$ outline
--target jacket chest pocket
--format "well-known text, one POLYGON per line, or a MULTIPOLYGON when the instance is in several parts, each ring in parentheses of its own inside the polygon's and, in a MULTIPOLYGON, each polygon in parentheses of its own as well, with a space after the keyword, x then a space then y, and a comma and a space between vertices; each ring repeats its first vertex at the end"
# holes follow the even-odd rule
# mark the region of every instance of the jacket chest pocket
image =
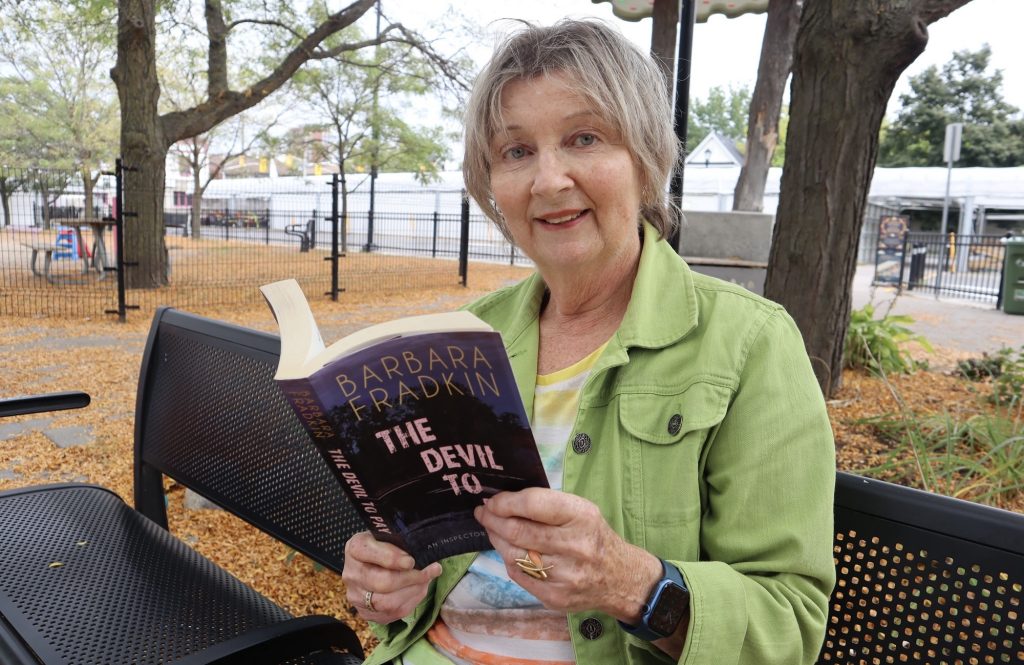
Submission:
POLYGON ((628 516, 637 521, 646 533, 649 549, 656 551, 654 544, 660 535, 649 527, 690 525, 694 530, 701 514, 701 461, 708 435, 724 418, 732 393, 729 388, 706 382, 695 382, 676 394, 628 393, 619 395, 619 420, 622 428, 627 478, 625 509, 628 516))

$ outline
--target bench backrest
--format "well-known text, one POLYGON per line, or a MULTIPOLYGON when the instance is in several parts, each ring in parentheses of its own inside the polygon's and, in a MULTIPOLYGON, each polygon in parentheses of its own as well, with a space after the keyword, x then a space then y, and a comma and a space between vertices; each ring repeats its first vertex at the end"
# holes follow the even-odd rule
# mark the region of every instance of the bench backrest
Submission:
POLYGON ((826 640, 818 663, 995 663, 1024 662, 1024 515, 841 472, 837 476, 835 507, 837 586, 832 596, 826 640))
POLYGON ((156 312, 143 358, 136 407, 135 454, 135 502, 138 509, 159 524, 167 526, 162 474, 169 476, 329 568, 339 571, 343 568, 345 540, 364 526, 272 378, 278 362, 279 340, 276 336, 163 307, 156 312))

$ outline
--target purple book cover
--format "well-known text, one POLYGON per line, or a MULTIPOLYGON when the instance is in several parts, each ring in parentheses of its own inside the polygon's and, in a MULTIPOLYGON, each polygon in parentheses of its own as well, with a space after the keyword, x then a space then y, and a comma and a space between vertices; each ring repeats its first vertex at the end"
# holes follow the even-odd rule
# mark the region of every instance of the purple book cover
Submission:
POLYGON ((447 556, 492 548, 484 530, 471 514, 482 499, 501 491, 548 485, 546 477, 499 333, 495 332, 424 333, 387 340, 333 361, 308 378, 282 381, 282 387, 321 452, 376 538, 393 543, 413 555, 419 568, 447 556))

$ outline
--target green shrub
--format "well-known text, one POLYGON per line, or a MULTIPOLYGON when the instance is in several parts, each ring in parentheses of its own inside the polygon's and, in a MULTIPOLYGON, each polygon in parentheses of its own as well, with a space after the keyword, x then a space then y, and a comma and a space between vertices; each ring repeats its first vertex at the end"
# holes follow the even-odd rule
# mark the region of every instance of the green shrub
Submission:
POLYGON ((916 341, 928 352, 932 352, 932 347, 924 337, 915 333, 905 326, 913 323, 913 318, 903 315, 888 315, 875 319, 875 306, 870 303, 859 309, 853 310, 845 339, 843 355, 844 367, 851 368, 864 368, 872 372, 889 373, 910 373, 924 364, 913 360, 909 353, 901 346, 907 342, 916 341))

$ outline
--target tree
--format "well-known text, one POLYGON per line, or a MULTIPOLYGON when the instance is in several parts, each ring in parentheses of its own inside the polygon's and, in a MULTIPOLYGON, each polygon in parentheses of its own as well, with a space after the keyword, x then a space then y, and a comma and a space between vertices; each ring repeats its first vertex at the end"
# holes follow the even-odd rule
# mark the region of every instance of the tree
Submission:
POLYGON ((769 0, 768 12, 754 91, 750 102, 747 123, 748 129, 744 162, 734 192, 733 210, 760 212, 763 208, 764 190, 769 168, 772 164, 781 133, 780 126, 780 112, 785 83, 789 76, 792 63, 794 45, 804 0, 769 0))
MULTIPOLYGON (((358 0, 318 21, 311 15, 300 15, 294 4, 283 0, 239 0, 230 4, 231 13, 227 13, 221 0, 205 0, 202 25, 193 26, 205 36, 207 60, 207 93, 205 99, 194 107, 160 114, 159 105, 161 86, 157 73, 157 9, 166 5, 155 0, 118 0, 117 63, 111 72, 121 103, 121 155, 126 165, 134 169, 125 173, 126 209, 134 214, 135 232, 124 237, 126 258, 138 264, 124 276, 130 288, 154 288, 166 284, 166 249, 163 242, 162 208, 166 157, 170 146, 185 138, 202 134, 226 119, 252 107, 285 84, 307 61, 331 58, 382 43, 398 42, 412 45, 446 73, 447 61, 437 55, 425 40, 398 24, 386 24, 379 37, 357 42, 343 42, 326 49, 324 41, 355 22, 374 5, 375 0, 358 0), (229 79, 228 54, 234 48, 264 54, 256 66, 261 68, 253 83, 236 90, 229 79)), ((178 9, 174 3, 168 3, 169 12, 178 9)), ((184 16, 180 23, 187 25, 190 17, 184 16)), ((192 3, 186 3, 180 11, 187 11, 192 3)))
POLYGON ((735 90, 731 85, 727 91, 720 86, 714 86, 709 91, 706 100, 695 99, 690 105, 686 148, 688 152, 694 149, 713 129, 733 140, 741 143, 746 135, 747 115, 751 97, 749 88, 743 86, 735 90))
MULTIPOLYGON (((116 148, 117 125, 116 96, 104 74, 113 59, 114 45, 109 26, 113 19, 113 8, 98 0, 78 0, 60 3, 46 0, 13 4, 0 24, 0 64, 4 73, 0 78, 0 144, 5 144, 4 152, 26 165, 77 172, 83 184, 85 214, 90 215, 93 208, 93 189, 103 168, 112 166, 116 148)), ((52 178, 43 181, 49 191, 52 178)))
POLYGON ((958 51, 942 69, 932 66, 910 79, 910 92, 900 96, 901 109, 881 144, 880 162, 887 166, 938 166, 943 164, 943 149, 946 125, 955 122, 964 122, 961 153, 958 166, 1015 166, 1024 164, 1024 119, 1011 117, 1019 111, 1004 100, 1001 91, 1003 79, 1001 71, 988 72, 991 54, 988 44, 976 51, 958 51))
MULTIPOLYGON (((178 141, 170 149, 187 166, 192 178, 191 236, 194 241, 200 239, 202 234, 202 198, 211 181, 222 171, 229 162, 249 153, 253 147, 263 142, 269 130, 279 119, 258 119, 253 112, 243 112, 211 128, 207 132, 178 141)), ((160 72, 163 92, 161 105, 165 112, 183 110, 202 103, 205 95, 203 88, 205 82, 201 62, 202 54, 196 49, 184 46, 163 59, 165 65, 160 72)), ((244 74, 235 72, 235 78, 243 78, 244 74)))
POLYGON ((843 341, 851 311, 850 289, 856 265, 857 245, 869 187, 878 154, 879 130, 888 100, 902 71, 924 50, 928 38, 927 26, 965 4, 970 0, 819 0, 805 4, 794 55, 787 154, 765 286, 765 296, 784 305, 801 331, 824 395, 829 396, 840 386, 843 341))

